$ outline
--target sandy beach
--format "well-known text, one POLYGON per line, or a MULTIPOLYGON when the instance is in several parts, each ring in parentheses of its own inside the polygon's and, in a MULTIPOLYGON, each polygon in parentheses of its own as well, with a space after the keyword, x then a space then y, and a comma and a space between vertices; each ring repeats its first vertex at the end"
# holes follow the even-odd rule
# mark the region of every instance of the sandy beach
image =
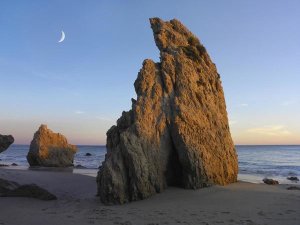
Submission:
POLYGON ((16 225, 21 224, 25 225, 80 224, 151 224, 262 224, 276 224, 280 225, 299 224, 300 218, 300 190, 285 190, 289 185, 270 186, 263 184, 255 184, 240 182, 226 186, 217 186, 196 190, 186 190, 172 187, 163 192, 143 201, 134 202, 123 205, 107 206, 102 204, 96 194, 96 184, 95 177, 76 174, 68 172, 23 170, 0 168, 0 177, 18 182, 22 184, 29 183, 35 183, 45 188, 57 196, 59 200, 45 201, 27 198, 5 197, 0 198, 1 205, 0 220, 0 225, 16 225))

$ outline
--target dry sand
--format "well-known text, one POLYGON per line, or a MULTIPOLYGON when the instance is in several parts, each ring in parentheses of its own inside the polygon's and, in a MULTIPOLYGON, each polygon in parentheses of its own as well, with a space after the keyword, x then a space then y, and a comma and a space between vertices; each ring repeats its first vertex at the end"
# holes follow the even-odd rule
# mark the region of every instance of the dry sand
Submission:
POLYGON ((59 198, 54 201, 44 201, 26 198, 0 198, 0 225, 49 225, 55 224, 59 225, 78 224, 121 224, 125 225, 136 224, 216 224, 258 224, 287 225, 291 224, 300 225, 300 190, 286 190, 287 185, 270 186, 263 184, 255 184, 240 182, 223 187, 218 186, 197 190, 187 190, 176 188, 171 188, 146 200, 115 206, 104 206, 96 196, 96 183, 94 177, 64 172, 20 170, 0 168, 0 177, 22 183, 35 183, 47 189, 59 198))

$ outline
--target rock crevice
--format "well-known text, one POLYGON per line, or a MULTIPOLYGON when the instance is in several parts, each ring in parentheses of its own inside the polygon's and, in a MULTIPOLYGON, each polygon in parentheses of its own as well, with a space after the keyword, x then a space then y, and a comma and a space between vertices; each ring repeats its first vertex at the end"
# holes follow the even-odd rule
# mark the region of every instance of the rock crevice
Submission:
POLYGON ((158 18, 154 18, 149 20, 154 34, 155 42, 160 51, 160 62, 156 63, 149 59, 145 60, 134 84, 137 95, 137 100, 132 99, 132 110, 123 113, 116 125, 107 132, 107 154, 98 174, 97 180, 98 184, 98 193, 102 201, 108 204, 123 203, 146 198, 162 191, 168 186, 173 185, 194 189, 216 184, 224 185, 236 181, 238 168, 237 157, 232 139, 230 134, 224 96, 220 78, 215 65, 211 60, 205 48, 195 36, 176 19, 166 22, 158 18))

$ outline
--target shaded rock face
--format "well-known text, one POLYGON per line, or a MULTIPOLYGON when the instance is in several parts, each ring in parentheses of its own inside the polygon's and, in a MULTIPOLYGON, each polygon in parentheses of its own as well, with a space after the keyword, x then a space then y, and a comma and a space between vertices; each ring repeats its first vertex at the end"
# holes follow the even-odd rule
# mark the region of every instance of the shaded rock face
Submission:
POLYGON ((46 190, 34 184, 31 184, 21 185, 15 182, 6 180, 0 178, 0 197, 27 197, 36 198, 42 200, 55 200, 58 198, 57 197, 46 190))
POLYGON ((67 143, 67 139, 62 135, 58 133, 55 133, 48 129, 46 125, 41 125, 37 132, 35 133, 32 141, 31 142, 29 151, 27 156, 27 160, 30 166, 34 166, 57 167, 64 167, 73 166, 73 162, 74 156, 77 150, 76 146, 67 143))
POLYGON ((203 46, 195 36, 176 19, 166 22, 156 18, 150 20, 156 44, 160 51, 160 63, 156 63, 151 60, 145 60, 134 84, 137 95, 137 100, 132 99, 132 109, 127 112, 123 112, 116 125, 110 128, 107 133, 107 152, 105 160, 99 170, 97 179, 98 185, 98 194, 103 202, 107 204, 123 203, 136 200, 144 199, 154 194, 162 191, 168 186, 178 186, 191 189, 201 188, 214 184, 223 185, 237 181, 238 165, 236 152, 230 133, 223 90, 217 69, 203 46))
POLYGON ((6 150, 14 141, 14 139, 12 135, 0 135, 0 153, 6 150))

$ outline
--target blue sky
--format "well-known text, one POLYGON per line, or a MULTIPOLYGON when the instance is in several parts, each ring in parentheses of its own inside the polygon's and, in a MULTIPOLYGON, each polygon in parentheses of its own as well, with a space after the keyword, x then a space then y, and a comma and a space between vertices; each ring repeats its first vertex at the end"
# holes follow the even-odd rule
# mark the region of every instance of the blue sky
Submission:
POLYGON ((46 123, 53 131, 64 133, 73 144, 105 144, 106 132, 115 122, 122 112, 130 108, 131 98, 136 96, 132 85, 144 59, 149 58, 159 61, 159 53, 154 42, 148 19, 152 17, 160 17, 165 20, 176 18, 182 21, 203 43, 216 64, 223 83, 229 116, 232 135, 236 144, 300 144, 300 28, 300 2, 296 0, 282 1, 198 1, 120 1, 35 0, 27 1, 1 0, 0 5, 0 25, 1 29, 0 42, 0 96, 0 133, 10 133, 14 135, 17 143, 30 143, 33 134, 41 123, 46 123), (64 42, 58 43, 62 29, 67 36, 64 42))

